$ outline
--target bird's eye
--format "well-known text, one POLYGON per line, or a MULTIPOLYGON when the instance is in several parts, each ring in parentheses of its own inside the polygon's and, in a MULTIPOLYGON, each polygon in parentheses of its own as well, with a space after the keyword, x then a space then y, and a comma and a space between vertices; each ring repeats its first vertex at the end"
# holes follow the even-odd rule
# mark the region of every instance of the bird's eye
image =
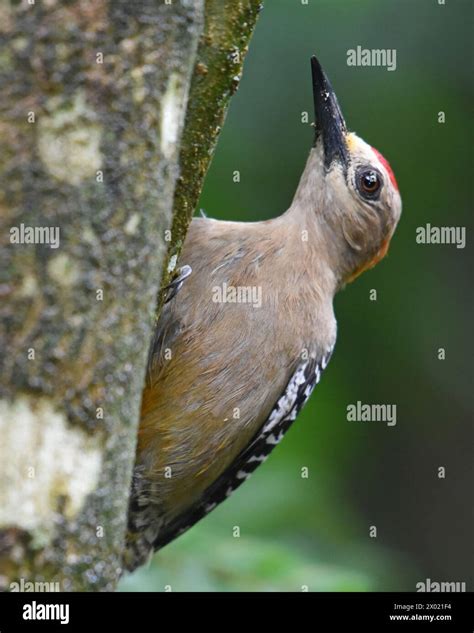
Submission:
POLYGON ((373 200, 377 198, 381 189, 382 181, 378 172, 373 169, 364 169, 358 174, 357 183, 359 191, 363 197, 373 200))

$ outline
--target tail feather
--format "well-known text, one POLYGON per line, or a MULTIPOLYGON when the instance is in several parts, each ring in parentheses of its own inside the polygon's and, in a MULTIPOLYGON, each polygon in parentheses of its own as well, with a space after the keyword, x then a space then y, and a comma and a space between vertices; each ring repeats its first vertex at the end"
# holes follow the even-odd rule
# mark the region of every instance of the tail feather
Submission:
POLYGON ((149 483, 143 476, 143 470, 136 466, 133 475, 130 500, 126 538, 122 562, 125 569, 131 572, 148 561, 154 552, 154 545, 164 521, 160 517, 160 505, 151 500, 150 488, 149 483))

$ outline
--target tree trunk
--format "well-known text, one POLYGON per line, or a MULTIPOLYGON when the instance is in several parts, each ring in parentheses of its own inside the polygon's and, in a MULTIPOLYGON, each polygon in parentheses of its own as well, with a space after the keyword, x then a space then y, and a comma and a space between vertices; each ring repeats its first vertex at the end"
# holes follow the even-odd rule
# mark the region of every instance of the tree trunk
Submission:
POLYGON ((154 1, 78 0, 66 3, 2 4, 1 26, 3 43, 0 95, 0 123, 2 140, 0 198, 3 222, 2 309, 0 439, 0 574, 7 589, 17 579, 57 581, 62 590, 113 589, 118 577, 141 392, 165 247, 165 231, 170 225, 184 109, 202 21, 200 0, 167 4, 154 1))
POLYGON ((67 3, 24 1, 0 6, 0 140, 0 196, 2 252, 0 290, 2 299, 0 341, 0 587, 10 590, 15 582, 57 582, 60 590, 113 590, 118 579, 142 386, 167 245, 171 256, 167 278, 172 271, 194 209, 230 97, 236 87, 244 53, 256 19, 259 3, 253 0, 206 0, 204 27, 203 0, 72 0, 67 3), (194 69, 185 128, 182 132, 190 81, 200 35, 198 61, 194 69))

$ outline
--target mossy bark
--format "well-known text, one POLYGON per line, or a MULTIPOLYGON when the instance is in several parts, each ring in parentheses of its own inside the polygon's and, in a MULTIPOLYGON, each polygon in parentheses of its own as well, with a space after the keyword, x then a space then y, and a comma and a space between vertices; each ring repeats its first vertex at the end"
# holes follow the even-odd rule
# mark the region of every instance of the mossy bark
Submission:
POLYGON ((0 410, 0 588, 9 590, 14 582, 53 582, 60 590, 113 590, 121 571, 120 565, 143 379, 162 277, 167 284, 194 210, 230 98, 238 84, 244 55, 261 5, 253 0, 133 0, 82 0, 31 2, 27 1, 0 4, 0 237, 1 243, 0 410))
POLYGON ((240 80, 245 56, 260 11, 263 5, 262 0, 206 0, 204 31, 200 40, 192 79, 180 157, 180 175, 178 179, 174 196, 173 220, 170 245, 168 251, 169 264, 165 270, 163 285, 169 283, 173 268, 181 250, 189 223, 195 211, 202 188, 204 179, 211 161, 219 134, 222 128, 231 96, 237 91, 240 80))

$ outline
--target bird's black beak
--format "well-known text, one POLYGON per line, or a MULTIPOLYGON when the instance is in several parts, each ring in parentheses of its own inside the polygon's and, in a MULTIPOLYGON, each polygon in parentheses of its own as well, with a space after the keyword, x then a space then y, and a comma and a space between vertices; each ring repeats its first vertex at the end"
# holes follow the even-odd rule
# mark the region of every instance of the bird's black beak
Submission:
POLYGON ((316 121, 315 128, 315 146, 321 135, 324 148, 324 161, 327 169, 336 160, 340 162, 346 169, 348 161, 348 151, 346 142, 347 128, 339 106, 337 98, 332 87, 317 58, 314 55, 311 59, 314 104, 316 121))

